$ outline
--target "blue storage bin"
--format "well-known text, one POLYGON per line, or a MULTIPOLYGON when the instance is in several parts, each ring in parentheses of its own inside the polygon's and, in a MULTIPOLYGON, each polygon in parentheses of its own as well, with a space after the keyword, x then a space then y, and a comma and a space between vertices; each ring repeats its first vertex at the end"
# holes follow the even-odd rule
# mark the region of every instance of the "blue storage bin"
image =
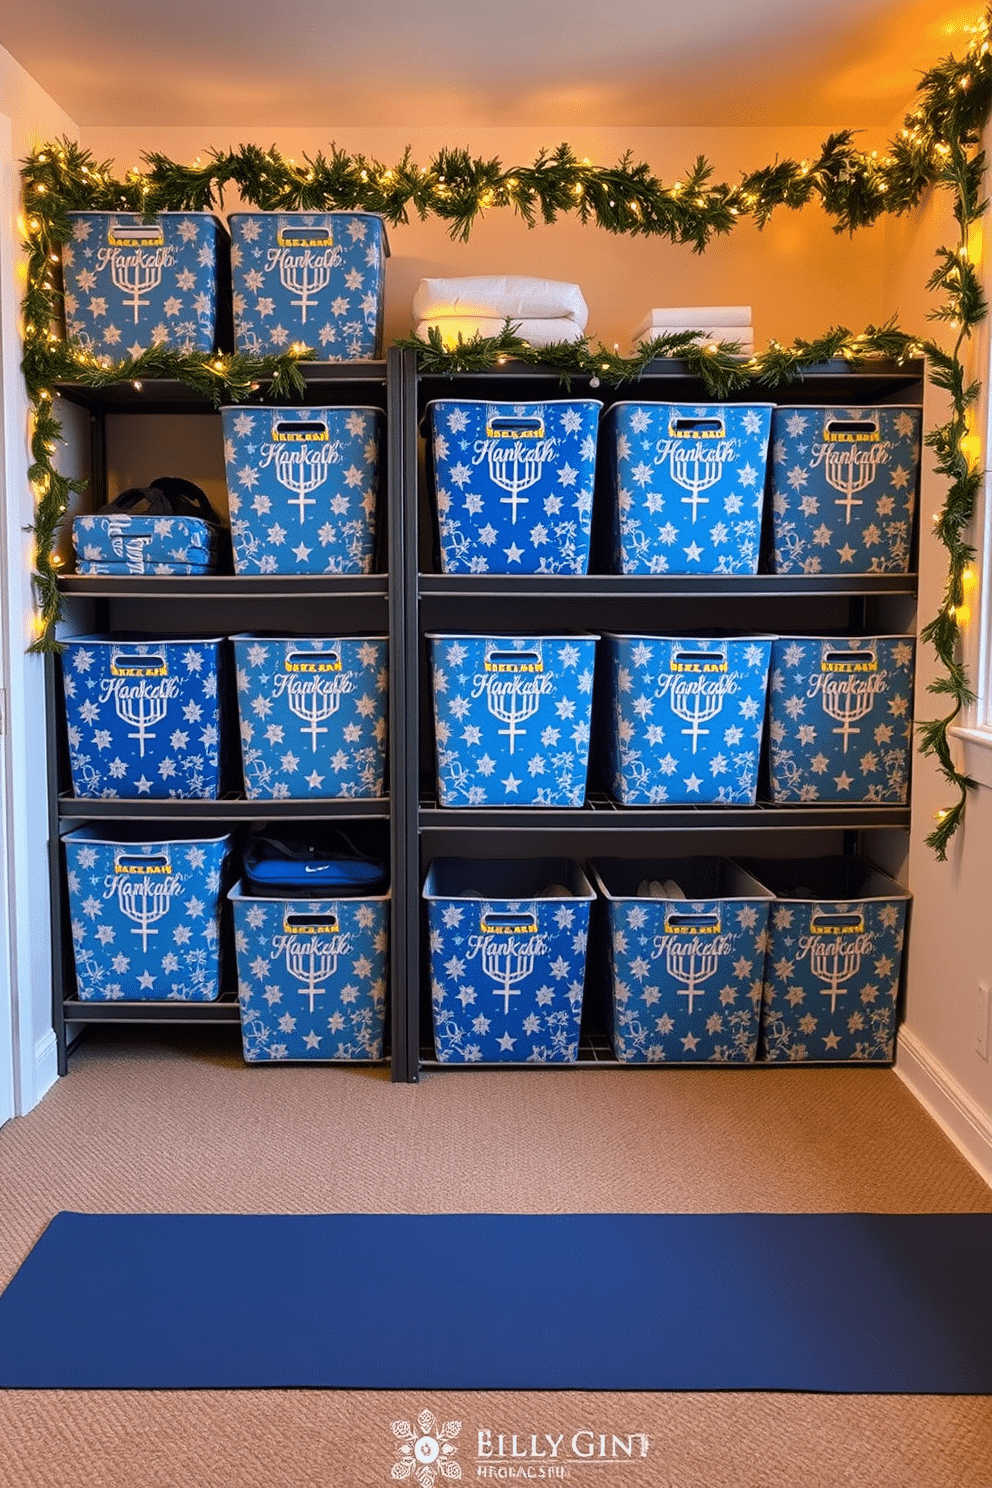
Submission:
POLYGON ((292 343, 306 343, 320 361, 337 362, 381 357, 384 268, 389 251, 382 217, 362 212, 252 212, 234 213, 228 218, 232 236, 231 262, 236 350, 259 356, 285 352, 292 343))
POLYGON ((698 573, 753 574, 757 572, 772 404, 688 404, 626 402, 613 405, 604 416, 602 435, 610 511, 612 570, 621 574, 698 573))
POLYGON ((438 795, 441 806, 510 805, 582 806, 585 799, 596 639, 593 635, 511 636, 491 637, 438 633, 429 635, 434 710, 438 795))
POLYGON ((624 1063, 696 1062, 747 1063, 755 1060, 758 1041, 765 945, 772 895, 757 878, 725 858, 701 857, 663 860, 596 859, 591 864, 593 881, 606 906, 610 1030, 616 1057, 624 1063), (671 891, 656 897, 645 891, 652 882, 671 891), (674 895, 673 883, 686 897, 674 895))
POLYGON ((213 799, 222 793, 222 764, 224 639, 160 638, 121 632, 117 634, 72 636, 63 641, 62 667, 73 795, 79 798, 213 799))
POLYGON ((867 861, 849 855, 814 859, 749 861, 747 865, 776 895, 771 909, 765 970, 759 1059, 769 1062, 892 1062, 895 1053, 896 1019, 909 893, 867 861))
POLYGON ((622 805, 716 803, 752 805, 755 801, 772 641, 770 637, 751 636, 720 639, 608 634, 603 635, 599 692, 606 715, 603 721, 603 750, 607 782, 614 799, 622 805))
POLYGON ((246 1062, 374 1061, 383 1058, 389 935, 389 896, 312 900, 248 895, 240 882, 227 895, 233 905, 243 1053, 246 1062))
POLYGON ((778 573, 841 574, 908 571, 920 465, 922 408, 889 405, 864 409, 800 406, 777 406, 773 417, 772 520, 774 541, 773 570, 778 573))
POLYGON ((218 291, 227 292, 229 239, 219 219, 207 212, 161 212, 147 222, 140 213, 69 211, 72 239, 61 248, 65 296, 66 335, 71 342, 113 362, 159 345, 186 353, 213 351, 218 341, 218 291))
POLYGON ((915 643, 909 636, 862 638, 792 636, 776 638, 773 645, 769 713, 770 793, 774 802, 907 802, 911 758, 915 643))
POLYGON ((246 634, 233 635, 237 673, 237 688, 245 794, 248 799, 381 797, 385 794, 386 714, 388 690, 388 644, 386 636, 304 639, 246 634))
POLYGON ((600 402, 590 399, 516 404, 446 399, 429 403, 427 410, 429 463, 438 515, 442 572, 449 573, 545 573, 584 574, 588 572, 600 402))
POLYGON ((576 862, 560 858, 496 861, 438 858, 431 864, 423 889, 430 939, 430 968, 435 1050, 440 1063, 512 1062, 517 1063, 563 1063, 577 1060, 582 1007, 592 887, 576 862))
POLYGON ((299 408, 256 406, 221 408, 235 572, 268 574, 321 573, 363 574, 372 571, 382 434, 385 422, 382 412, 375 407, 299 408))
POLYGON ((169 827, 166 839, 152 840, 139 829, 116 823, 112 828, 82 827, 63 837, 78 998, 88 1001, 214 1001, 221 991, 219 922, 230 844, 229 835, 204 837, 200 828, 169 827))
POLYGON ((80 574, 130 575, 153 574, 204 574, 214 571, 217 554, 217 530, 204 520, 196 517, 107 515, 94 514, 75 518, 72 525, 72 536, 76 559, 76 572, 80 574))

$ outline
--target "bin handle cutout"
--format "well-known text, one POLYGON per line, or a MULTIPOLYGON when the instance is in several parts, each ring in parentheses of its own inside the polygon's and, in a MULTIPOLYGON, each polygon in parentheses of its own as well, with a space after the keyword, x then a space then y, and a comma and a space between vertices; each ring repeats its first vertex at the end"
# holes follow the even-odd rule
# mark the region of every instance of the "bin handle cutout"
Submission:
POLYGON ((503 913, 492 911, 480 915, 480 929, 483 933, 496 934, 504 933, 513 934, 536 934, 538 930, 536 915, 532 913, 503 913))
POLYGON ((726 651, 693 651, 680 649, 672 652, 670 670, 680 672, 725 672, 729 669, 726 651))
POLYGON ((166 676, 168 671, 166 656, 162 653, 142 654, 138 653, 114 652, 111 659, 111 674, 115 676, 166 676))
POLYGON ((719 934, 721 930, 721 919, 719 913, 694 913, 673 911, 675 912, 666 912, 664 926, 666 934, 719 934))
POLYGON ((686 438, 724 438, 726 428, 725 421, 719 417, 676 417, 670 421, 669 430, 670 435, 686 438))
POLYGON ((301 421, 279 421, 273 427, 273 440, 277 442, 299 441, 328 441, 329 431, 326 422, 321 420, 301 421))
POLYGON ((326 247, 333 246, 333 231, 329 225, 308 227, 283 225, 277 228, 277 246, 326 247))
POLYGON ((296 650, 286 654, 284 661, 284 670, 291 672, 317 673, 326 672, 339 672, 343 669, 340 655, 336 651, 310 652, 296 650))
POLYGON ((136 224, 129 226, 111 223, 107 229, 107 242, 113 246, 162 246, 164 242, 164 232, 160 221, 149 224, 136 224))
POLYGON ((812 934, 838 934, 842 933, 859 934, 864 932, 864 915, 854 910, 847 913, 815 912, 810 917, 809 927, 812 934))
POLYGON ((829 441, 839 441, 844 440, 858 442, 876 441, 881 437, 878 420, 845 420, 837 419, 828 421, 824 430, 824 438, 829 441))
POLYGON ((507 417, 492 417, 487 422, 487 437, 507 437, 544 438, 544 420, 538 416, 507 417))
POLYGON ((543 670, 543 662, 539 653, 535 651, 498 651, 494 650, 486 656, 484 665, 485 671, 516 672, 538 672, 543 670))
POLYGON ((331 934, 338 934, 340 930, 339 918, 336 914, 331 912, 324 914, 284 914, 283 929, 286 934, 308 934, 325 932, 331 934))
POLYGON ((828 649, 824 651, 821 661, 821 670, 825 672, 855 672, 878 671, 878 656, 873 650, 845 651, 828 649))
POLYGON ((172 872, 171 862, 165 855, 133 855, 120 853, 115 855, 114 868, 115 873, 145 873, 168 874, 172 872))

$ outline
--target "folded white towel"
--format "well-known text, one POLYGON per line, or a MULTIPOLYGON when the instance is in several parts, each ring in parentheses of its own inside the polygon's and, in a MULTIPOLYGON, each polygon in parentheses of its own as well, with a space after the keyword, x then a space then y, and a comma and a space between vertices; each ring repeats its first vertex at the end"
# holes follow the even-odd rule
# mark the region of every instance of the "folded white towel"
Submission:
POLYGON ((655 336, 684 336, 688 330, 696 330, 709 341, 754 341, 754 326, 722 326, 711 320, 701 320, 693 326, 651 326, 639 334, 634 331, 634 341, 648 341, 655 336))
POLYGON ((710 325, 729 326, 749 326, 751 322, 751 306, 733 306, 713 307, 685 306, 669 308, 657 308, 650 310, 632 334, 634 340, 640 339, 648 331, 656 327, 698 328, 705 329, 710 325))
MULTIPOLYGON (((499 336, 505 327, 505 318, 460 316, 462 317, 432 317, 421 320, 414 327, 416 334, 426 339, 428 328, 433 325, 438 328, 446 345, 454 345, 459 334, 467 340, 477 333, 485 337, 499 336)), ((564 318, 524 319, 510 316, 513 333, 536 348, 558 342, 575 342, 581 339, 584 331, 576 322, 564 318)))
MULTIPOLYGON (((735 343, 738 353, 753 353, 755 345, 752 332, 744 328, 715 327, 710 331, 696 335, 693 339, 694 344, 704 346, 716 342, 735 343)), ((655 327, 643 335, 632 339, 632 345, 635 349, 640 344, 668 334, 683 334, 687 328, 667 327, 655 327)))
POLYGON ((571 320, 584 330, 588 319, 588 309, 579 285, 534 277, 505 275, 421 280, 413 301, 413 318, 417 321, 469 316, 529 319, 559 318, 571 320))

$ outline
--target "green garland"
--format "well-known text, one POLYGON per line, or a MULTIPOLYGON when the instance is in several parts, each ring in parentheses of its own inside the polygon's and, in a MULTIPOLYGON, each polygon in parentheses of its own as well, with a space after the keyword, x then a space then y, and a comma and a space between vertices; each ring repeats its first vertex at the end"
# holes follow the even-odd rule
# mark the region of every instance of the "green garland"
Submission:
POLYGON ((681 180, 665 184, 628 154, 608 169, 578 158, 567 144, 541 151, 530 165, 507 168, 459 149, 443 149, 423 168, 406 152, 395 166, 336 149, 297 160, 249 145, 183 167, 154 152, 122 178, 66 138, 37 148, 23 164, 28 282, 23 304, 24 374, 34 413, 29 476, 36 493, 34 578, 39 610, 34 651, 57 649, 55 627, 61 610, 54 542, 72 497, 85 483, 60 476, 52 462, 63 431, 53 411, 53 385, 63 381, 95 386, 170 377, 216 403, 243 400, 257 383, 270 384, 273 397, 297 396, 305 385, 297 363, 311 353, 300 345, 282 357, 182 354, 155 348, 118 363, 77 349, 61 340, 60 248, 70 239, 70 210, 192 211, 223 207, 225 187, 235 187, 241 199, 262 210, 361 210, 379 213, 392 225, 435 216, 448 222, 451 236, 464 242, 480 215, 511 207, 529 225, 571 214, 614 234, 662 236, 700 252, 746 217, 763 226, 779 206, 794 210, 816 203, 835 220, 836 231, 853 231, 889 213, 906 213, 934 186, 951 191, 961 239, 954 250, 942 248, 928 288, 944 296, 931 318, 957 326, 953 352, 887 324, 855 335, 844 327, 742 360, 728 342, 700 348, 689 332, 642 341, 628 359, 586 340, 533 350, 507 325, 501 335, 444 345, 437 331, 398 343, 416 347, 423 370, 448 373, 488 369, 509 357, 615 385, 637 379, 654 358, 676 356, 717 398, 752 384, 775 387, 800 378, 807 367, 839 357, 856 367, 870 357, 928 357, 930 382, 951 395, 951 418, 925 437, 950 485, 934 530, 948 552, 948 574, 942 611, 923 631, 945 671, 929 690, 952 701, 947 716, 920 725, 922 753, 933 754, 959 797, 926 840, 943 860, 973 782, 953 768, 947 731, 973 697, 958 656, 966 579, 974 553, 966 538, 983 474, 968 457, 969 417, 981 384, 966 381, 961 350, 987 308, 968 250, 969 233, 986 208, 980 194, 985 162, 979 139, 992 109, 991 8, 974 29, 964 59, 943 59, 919 82, 920 101, 884 154, 856 150, 850 130, 829 136, 814 160, 785 160, 745 175, 737 185, 714 183, 712 166, 700 155, 681 180))

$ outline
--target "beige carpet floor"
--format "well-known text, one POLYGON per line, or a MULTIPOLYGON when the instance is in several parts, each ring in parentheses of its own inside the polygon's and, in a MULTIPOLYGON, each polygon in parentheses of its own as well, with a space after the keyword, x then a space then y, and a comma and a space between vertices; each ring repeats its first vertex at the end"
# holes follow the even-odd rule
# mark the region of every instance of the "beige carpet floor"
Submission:
MULTIPOLYGON (((384 1071, 325 1067, 246 1068, 234 1032, 106 1031, 92 1034, 71 1057, 70 1071, 34 1112, 0 1129, 0 1285, 4 1284, 57 1210, 292 1212, 335 1211, 992 1211, 992 1195, 888 1069, 481 1071, 435 1073, 416 1086, 391 1085, 384 1071)), ((985 1397, 837 1396, 779 1393, 633 1393, 264 1391, 260 1392, 0 1392, 0 1488, 375 1488, 396 1480, 402 1459, 393 1423, 406 1420, 419 1435, 418 1414, 460 1424, 451 1458, 465 1482, 563 1482, 581 1488, 992 1488, 992 1399, 985 1397), (645 1454, 627 1458, 625 1445, 634 1433, 647 1437, 645 1454)), ((412 1294, 394 1324, 399 1331, 444 1332, 445 1296, 412 1294)), ((610 1306, 623 1283, 623 1259, 597 1295, 574 1300, 591 1317, 610 1306)), ((855 1278, 837 1276, 837 1308, 865 1306, 855 1278)), ((64 1303, 87 1284, 66 1255, 64 1303)), ((410 1485, 439 1488, 452 1480, 431 1467, 410 1485)), ((357 1256, 355 1284, 371 1284, 357 1256)), ((762 1256, 741 1258, 760 1272, 762 1256)))

